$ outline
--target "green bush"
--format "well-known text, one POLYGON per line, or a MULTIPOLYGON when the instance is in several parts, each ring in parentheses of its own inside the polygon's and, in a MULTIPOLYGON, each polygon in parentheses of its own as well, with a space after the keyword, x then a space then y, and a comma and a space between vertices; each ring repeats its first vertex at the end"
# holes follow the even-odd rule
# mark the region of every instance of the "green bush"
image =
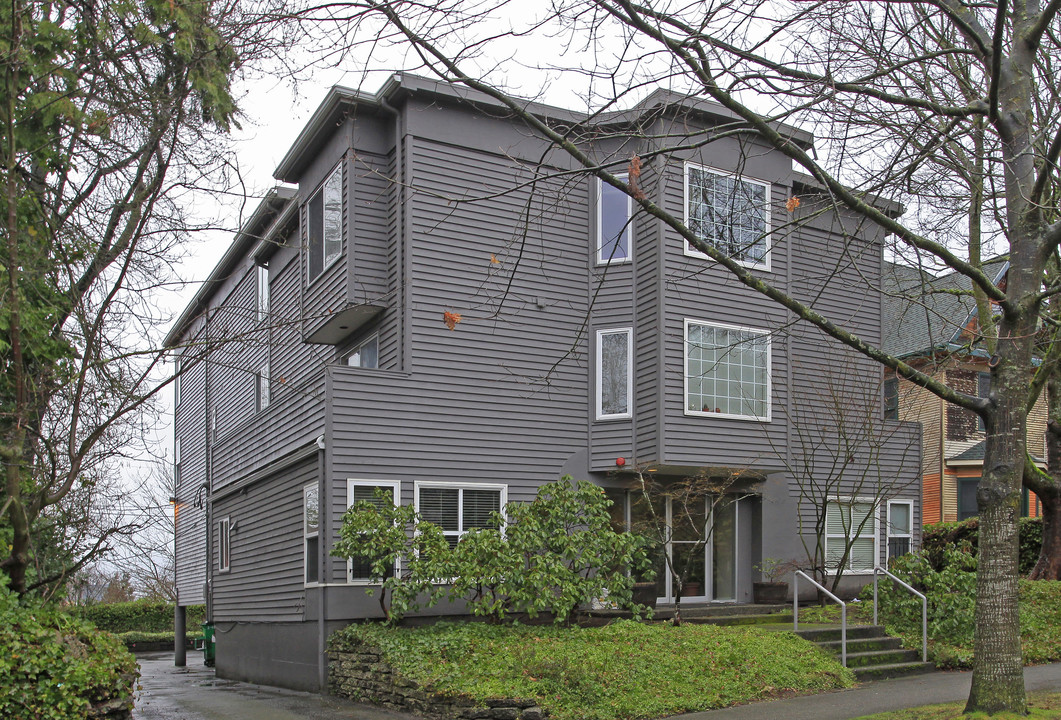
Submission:
MULTIPOLYGON (((174 630, 174 607, 172 603, 150 600, 139 600, 131 602, 103 603, 69 609, 75 614, 92 623, 102 630, 114 633, 137 632, 168 632, 172 634, 174 630)), ((205 607, 201 605, 187 606, 186 615, 186 627, 190 630, 197 630, 205 617, 205 607)))
POLYGON ((84 621, 54 608, 36 604, 23 604, 8 588, 4 577, 0 582, 0 664, 0 716, 6 720, 68 720, 87 717, 90 708, 103 702, 129 700, 138 673, 135 658, 115 636, 97 630, 84 621))
MULTIPOLYGON (((968 543, 975 556, 978 539, 978 518, 971 518, 964 521, 931 524, 924 527, 922 539, 922 551, 927 554, 929 560, 938 571, 943 567, 943 554, 946 549, 968 543)), ((1029 574, 1037 562, 1041 546, 1042 532, 1042 518, 1025 518, 1019 519, 1020 552, 1019 563, 1019 571, 1021 575, 1029 574)))
MULTIPOLYGON (((927 617, 929 638, 961 644, 972 641, 973 634, 977 559, 970 552, 952 547, 943 549, 937 557, 940 568, 936 568, 927 553, 921 552, 900 556, 893 561, 892 571, 928 597, 927 617)), ((879 608, 886 621, 901 632, 921 634, 921 601, 893 582, 881 581, 880 586, 879 608)))

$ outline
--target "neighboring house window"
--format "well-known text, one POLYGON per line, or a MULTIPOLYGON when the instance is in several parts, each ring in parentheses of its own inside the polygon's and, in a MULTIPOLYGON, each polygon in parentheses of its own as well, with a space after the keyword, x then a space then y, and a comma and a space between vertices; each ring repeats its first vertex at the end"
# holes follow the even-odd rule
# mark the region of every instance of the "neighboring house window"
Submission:
MULTIPOLYGON (((378 507, 388 501, 395 505, 395 499, 399 497, 400 489, 399 482, 362 480, 350 479, 348 483, 348 508, 359 502, 366 501, 378 507), (377 495, 377 491, 385 493, 386 497, 382 498, 377 495)), ((365 583, 369 581, 371 576, 370 563, 363 559, 351 559, 348 563, 348 581, 355 583, 365 583)), ((386 577, 390 577, 398 568, 389 571, 386 577)))
MULTIPOLYGON (((991 384, 991 374, 988 372, 977 372, 977 396, 980 398, 987 398, 990 396, 991 384)), ((986 432, 986 427, 983 418, 977 414, 978 432, 986 432)))
POLYGON ((177 437, 174 441, 174 484, 176 485, 181 482, 181 464, 182 460, 181 455, 181 438, 177 437))
POLYGON ((342 247, 342 219, 343 201, 342 194, 343 178, 341 163, 332 172, 317 191, 311 197, 307 205, 307 211, 308 276, 311 281, 320 275, 324 269, 339 257, 342 247))
POLYGON ((490 513, 500 512, 506 501, 506 487, 498 485, 460 485, 437 483, 417 483, 416 488, 416 507, 422 518, 440 527, 451 546, 455 547, 461 536, 469 530, 476 528, 493 528, 497 526, 490 513))
POLYGON ((725 417, 770 421, 770 336, 766 331, 727 325, 715 325, 686 319, 686 414, 720 414, 725 417))
MULTIPOLYGON (((767 183, 736 176, 694 164, 685 164, 686 224, 692 233, 737 261, 748 266, 769 270, 770 188, 767 183)), ((687 242, 685 254, 706 257, 687 242)))
POLYGON ((271 399, 271 395, 270 372, 269 363, 265 363, 256 375, 255 390, 255 405, 256 411, 260 411, 264 410, 269 406, 271 399))
POLYGON ((970 478, 968 479, 958 479, 957 483, 958 487, 958 521, 978 516, 977 494, 977 490, 979 482, 979 478, 970 478))
POLYGON ((347 357, 346 364, 351 367, 356 367, 374 369, 378 369, 378 335, 374 335, 369 338, 360 344, 351 351, 347 357))
POLYGON ((259 321, 263 321, 267 318, 269 311, 270 298, 269 277, 269 272, 268 267, 259 265, 257 268, 257 316, 259 321))
POLYGON ((632 328, 597 331, 596 386, 596 418, 601 419, 631 418, 630 403, 632 392, 632 328))
POLYGON ((182 367, 182 360, 178 358, 175 361, 175 367, 173 384, 174 400, 174 407, 180 406, 181 401, 181 389, 182 379, 181 375, 182 367))
POLYGON ((309 585, 319 583, 319 487, 316 482, 303 487, 304 511, 304 553, 305 583, 309 585))
POLYGON ((219 520, 218 525, 218 569, 222 572, 230 570, 230 518, 224 518, 219 520))
POLYGON ((850 546, 847 562, 843 564, 843 570, 851 572, 871 572, 875 565, 877 544, 876 535, 875 506, 872 501, 843 499, 827 501, 825 529, 826 533, 825 552, 825 562, 828 570, 833 571, 839 569, 846 549, 850 546))
POLYGON ((884 420, 899 421, 899 395, 898 397, 899 382, 898 378, 893 377, 885 380, 883 385, 884 405, 884 420))
MULTIPOLYGON (((596 259, 597 264, 626 262, 630 260, 631 248, 631 232, 632 198, 624 192, 605 182, 598 180, 597 254, 596 259)), ((615 176, 626 183, 629 177, 625 174, 615 176)))
POLYGON ((887 506, 888 540, 888 560, 910 553, 911 548, 913 521, 913 503, 909 501, 889 501, 887 506))

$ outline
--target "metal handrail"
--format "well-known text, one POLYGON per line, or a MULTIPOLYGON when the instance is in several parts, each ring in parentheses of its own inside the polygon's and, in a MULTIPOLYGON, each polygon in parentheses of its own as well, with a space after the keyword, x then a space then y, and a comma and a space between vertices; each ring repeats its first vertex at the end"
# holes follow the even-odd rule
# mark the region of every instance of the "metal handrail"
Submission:
POLYGON ((798 580, 800 575, 809 581, 821 591, 841 606, 841 661, 843 666, 847 667, 846 634, 847 627, 846 616, 846 604, 835 595, 811 577, 801 570, 795 570, 793 578, 793 603, 794 631, 798 631, 799 609, 799 601, 798 580))
POLYGON ((914 595, 920 598, 922 603, 922 654, 923 662, 927 662, 927 600, 926 596, 881 566, 875 566, 874 571, 874 612, 873 617, 874 625, 878 625, 878 579, 879 573, 883 573, 914 595))

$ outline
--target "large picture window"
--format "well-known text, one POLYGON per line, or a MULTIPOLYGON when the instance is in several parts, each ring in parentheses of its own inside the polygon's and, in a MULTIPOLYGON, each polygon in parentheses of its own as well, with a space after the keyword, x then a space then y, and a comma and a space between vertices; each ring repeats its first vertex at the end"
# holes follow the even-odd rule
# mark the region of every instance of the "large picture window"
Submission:
POLYGON ((770 421, 770 337, 767 331, 686 320, 686 414, 695 415, 717 414, 726 417, 770 421))
MULTIPOLYGON (((631 230, 632 200, 629 195, 609 184, 598 179, 597 228, 597 246, 596 263, 603 264, 625 262, 629 261, 631 256, 631 230)), ((626 183, 628 177, 625 173, 615 176, 626 183)))
POLYGON ((872 501, 854 499, 839 499, 827 501, 825 527, 825 562, 827 569, 834 572, 842 567, 846 572, 871 572, 876 564, 877 534, 875 514, 876 506, 872 501))
POLYGON ((325 268, 338 258, 342 249, 342 234, 343 202, 342 194, 343 180, 342 165, 338 165, 309 200, 307 210, 308 278, 312 280, 321 274, 325 268))
POLYGON ((455 547, 461 536, 469 530, 477 528, 497 528, 491 513, 501 511, 506 501, 506 487, 498 485, 460 485, 436 483, 418 483, 416 487, 416 507, 422 518, 440 527, 450 545, 455 547))
MULTIPOLYGON (((399 498, 400 487, 398 482, 350 479, 348 483, 348 507, 352 507, 359 502, 365 501, 379 507, 386 502, 396 505, 399 498)), ((362 558, 352 559, 348 562, 348 581, 352 583, 366 583, 371 581, 371 569, 370 562, 362 558)), ((390 577, 397 568, 391 570, 386 577, 390 577)))
MULTIPOLYGON (((694 164, 685 164, 686 225, 698 238, 712 245, 730 257, 748 266, 769 269, 770 188, 767 183, 725 173, 694 164)), ((687 254, 705 257, 688 242, 685 249, 687 254)))
POLYGON ((597 332, 596 395, 596 418, 601 419, 631 418, 630 403, 632 392, 632 358, 631 327, 611 330, 602 330, 597 332))

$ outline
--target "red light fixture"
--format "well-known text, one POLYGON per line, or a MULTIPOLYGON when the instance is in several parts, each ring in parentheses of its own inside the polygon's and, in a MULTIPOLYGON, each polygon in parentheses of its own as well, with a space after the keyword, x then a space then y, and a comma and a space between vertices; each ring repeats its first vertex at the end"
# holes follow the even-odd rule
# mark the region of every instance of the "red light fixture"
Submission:
POLYGON ((615 462, 615 463, 617 467, 621 467, 625 466, 627 460, 623 457, 618 457, 615 462))

